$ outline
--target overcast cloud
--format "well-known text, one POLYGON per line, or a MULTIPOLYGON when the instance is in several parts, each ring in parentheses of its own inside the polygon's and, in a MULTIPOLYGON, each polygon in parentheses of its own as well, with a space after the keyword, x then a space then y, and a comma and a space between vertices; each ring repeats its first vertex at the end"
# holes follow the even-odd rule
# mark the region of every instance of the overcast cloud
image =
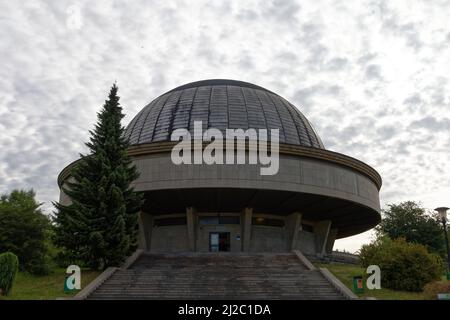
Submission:
MULTIPOLYGON (((278 93, 297 106, 313 123, 327 148, 361 159, 378 170, 384 181, 381 193, 382 205, 407 200, 421 201, 427 208, 450 204, 450 24, 450 1, 435 0, 431 1, 204 1, 14 1, 0 0, 0 194, 16 188, 34 188, 46 211, 52 212, 51 201, 58 200, 57 174, 86 149, 83 145, 112 83, 116 80, 126 114, 124 125, 146 104, 162 93, 181 84, 208 78, 229 78, 251 82, 278 93)), ((337 247, 353 251, 370 239, 370 232, 337 242, 337 247)))

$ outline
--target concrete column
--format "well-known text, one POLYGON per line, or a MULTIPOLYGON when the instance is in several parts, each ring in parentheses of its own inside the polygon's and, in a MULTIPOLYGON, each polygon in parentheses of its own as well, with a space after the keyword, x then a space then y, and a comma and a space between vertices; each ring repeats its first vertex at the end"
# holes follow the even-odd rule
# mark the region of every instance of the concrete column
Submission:
POLYGON ((149 251, 151 250, 151 240, 153 225, 153 216, 150 214, 144 212, 140 212, 139 219, 139 234, 138 245, 139 249, 141 249, 149 251))
POLYGON ((287 245, 289 251, 295 250, 297 247, 298 232, 300 228, 301 224, 302 214, 298 212, 294 212, 286 218, 286 222, 287 230, 289 236, 287 245))
POLYGON ((186 210, 186 214, 188 233, 188 238, 189 250, 195 252, 196 250, 196 211, 194 207, 187 207, 186 210))
POLYGON ((147 250, 148 250, 147 248, 145 236, 145 232, 142 219, 141 213, 140 213, 138 221, 138 225, 139 229, 138 234, 138 249, 147 250))
POLYGON ((330 230, 329 235, 327 241, 325 250, 326 254, 332 254, 334 244, 338 231, 338 229, 336 228, 334 228, 330 230))
POLYGON ((243 218, 241 223, 243 226, 242 244, 242 251, 247 252, 250 250, 251 233, 252 223, 253 208, 246 207, 244 210, 243 214, 243 218))
POLYGON ((325 220, 323 221, 317 222, 314 228, 314 232, 316 239, 316 253, 320 255, 321 255, 325 254, 328 237, 330 232, 331 222, 330 220, 325 220))

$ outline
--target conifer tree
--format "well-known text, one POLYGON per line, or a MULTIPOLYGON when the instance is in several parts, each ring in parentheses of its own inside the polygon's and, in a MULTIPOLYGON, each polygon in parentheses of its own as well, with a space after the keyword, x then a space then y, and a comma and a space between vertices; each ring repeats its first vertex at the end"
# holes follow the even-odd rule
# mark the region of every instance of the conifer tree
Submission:
POLYGON ((86 145, 90 151, 88 155, 80 155, 80 159, 71 172, 71 176, 63 190, 70 198, 72 203, 66 206, 59 203, 54 203, 57 209, 55 221, 55 242, 66 250, 72 261, 79 261, 95 269, 117 266, 137 248, 138 215, 142 202, 142 195, 134 191, 130 184, 138 177, 138 172, 127 153, 128 142, 124 137, 124 128, 121 124, 123 115, 117 94, 118 88, 114 83, 102 109, 98 114, 98 120, 94 130, 90 131, 90 140, 86 145))

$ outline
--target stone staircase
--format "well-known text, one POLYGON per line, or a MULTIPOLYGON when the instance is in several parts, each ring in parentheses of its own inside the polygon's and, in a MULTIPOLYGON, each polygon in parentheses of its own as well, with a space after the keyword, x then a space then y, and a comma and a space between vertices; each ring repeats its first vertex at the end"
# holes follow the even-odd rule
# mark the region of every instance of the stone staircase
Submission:
POLYGON ((128 269, 119 269, 86 298, 91 299, 185 299, 189 300, 198 299, 342 299, 346 298, 328 282, 319 270, 309 270, 304 266, 296 255, 292 253, 280 254, 240 254, 218 253, 157 254, 143 253, 128 269))

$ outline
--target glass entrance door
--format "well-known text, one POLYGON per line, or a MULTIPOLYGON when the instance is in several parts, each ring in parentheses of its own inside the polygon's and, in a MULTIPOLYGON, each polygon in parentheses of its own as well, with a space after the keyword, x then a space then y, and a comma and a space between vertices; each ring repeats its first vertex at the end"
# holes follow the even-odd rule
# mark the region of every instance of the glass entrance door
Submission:
POLYGON ((213 252, 218 252, 219 250, 219 233, 210 233, 210 251, 213 252))
POLYGON ((209 239, 210 245, 210 252, 229 251, 230 251, 230 233, 228 232, 211 232, 210 235, 209 239))

